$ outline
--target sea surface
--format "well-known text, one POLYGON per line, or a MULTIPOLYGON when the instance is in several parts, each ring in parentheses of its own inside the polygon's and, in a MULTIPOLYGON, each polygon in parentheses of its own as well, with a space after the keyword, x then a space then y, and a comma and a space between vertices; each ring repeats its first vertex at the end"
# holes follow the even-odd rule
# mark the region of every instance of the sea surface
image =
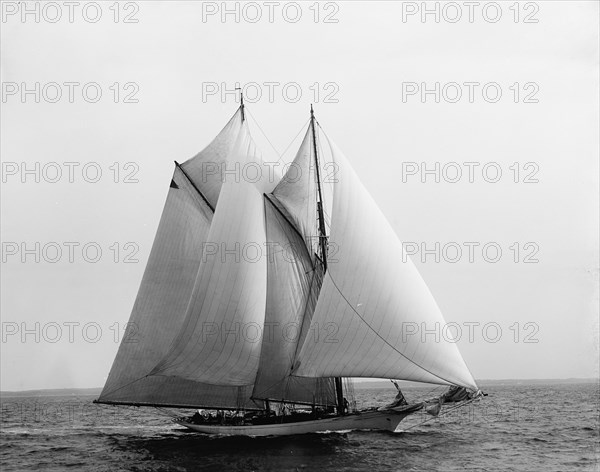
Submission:
MULTIPOLYGON (((272 438, 211 437, 190 432, 170 422, 169 411, 150 408, 116 407, 91 404, 93 396, 1 396, 0 464, 3 472, 29 470, 58 471, 190 471, 261 470, 284 471, 463 471, 599 471, 599 386, 594 383, 568 384, 508 384, 480 385, 489 396, 482 401, 444 414, 437 418, 421 413, 402 422, 397 433, 357 431, 272 438)), ((358 405, 382 405, 394 398, 394 388, 379 389, 355 389, 358 405)), ((421 388, 406 388, 405 395, 410 401, 433 392, 421 388)))

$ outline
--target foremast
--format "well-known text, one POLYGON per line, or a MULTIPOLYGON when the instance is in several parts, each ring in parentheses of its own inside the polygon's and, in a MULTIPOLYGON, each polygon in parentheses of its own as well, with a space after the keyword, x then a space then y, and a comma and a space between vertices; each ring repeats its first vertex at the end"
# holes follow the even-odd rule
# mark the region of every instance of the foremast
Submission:
MULTIPOLYGON (((316 179, 317 187, 317 204, 318 224, 320 255, 323 266, 324 274, 327 270, 327 243, 328 237, 326 232, 326 228, 323 207, 323 203, 320 174, 320 169, 317 146, 316 131, 314 111, 311 103, 310 114, 310 123, 312 135, 313 150, 315 162, 316 179)), ((338 414, 342 415, 345 411, 343 390, 341 377, 334 377, 335 384, 337 409, 338 414)))

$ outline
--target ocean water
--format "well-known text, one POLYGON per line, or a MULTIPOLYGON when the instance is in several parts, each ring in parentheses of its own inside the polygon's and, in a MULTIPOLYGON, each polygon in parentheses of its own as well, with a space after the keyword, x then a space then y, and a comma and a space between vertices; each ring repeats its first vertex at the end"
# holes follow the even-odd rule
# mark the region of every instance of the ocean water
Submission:
MULTIPOLYGON (((402 422, 397 433, 358 431, 271 438, 210 437, 188 431, 170 422, 167 412, 151 408, 116 407, 91 404, 92 396, 1 397, 0 465, 3 472, 29 470, 58 471, 188 471, 261 470, 284 471, 463 471, 599 471, 599 386, 592 383, 577 384, 511 384, 480 386, 489 396, 482 401, 447 413, 437 418, 424 414, 415 415, 402 422)), ((394 389, 356 389, 358 405, 382 405, 394 397, 394 389)), ((407 388, 405 394, 409 400, 429 393, 423 389, 407 388)))

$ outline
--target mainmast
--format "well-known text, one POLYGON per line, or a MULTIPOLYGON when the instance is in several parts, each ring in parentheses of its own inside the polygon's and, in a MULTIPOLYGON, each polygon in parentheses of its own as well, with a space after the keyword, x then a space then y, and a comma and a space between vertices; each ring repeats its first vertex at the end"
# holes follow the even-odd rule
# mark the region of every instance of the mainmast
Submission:
MULTIPOLYGON (((311 124, 313 147, 315 162, 317 189, 317 208, 319 227, 319 243, 321 251, 321 255, 324 271, 327 271, 327 238, 324 215, 319 162, 318 158, 316 134, 315 121, 313 108, 311 103, 311 108, 310 110, 311 116, 310 120, 311 124)), ((345 409, 344 404, 344 398, 343 394, 342 381, 341 377, 334 377, 335 383, 337 403, 337 410, 340 415, 344 414, 345 409)))
POLYGON ((320 176, 320 172, 316 140, 315 121, 312 103, 311 106, 311 126, 313 142, 313 148, 315 159, 316 178, 318 191, 317 200, 317 207, 319 226, 319 240, 323 265, 325 270, 327 270, 327 239, 324 215, 322 201, 323 203, 320 176))

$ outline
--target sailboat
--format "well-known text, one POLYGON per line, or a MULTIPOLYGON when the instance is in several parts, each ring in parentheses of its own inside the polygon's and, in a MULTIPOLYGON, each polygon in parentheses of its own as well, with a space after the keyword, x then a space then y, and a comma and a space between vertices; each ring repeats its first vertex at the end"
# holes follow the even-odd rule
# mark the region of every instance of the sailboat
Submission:
POLYGON ((98 403, 199 410, 191 417, 175 417, 176 423, 205 434, 272 436, 358 429, 395 430, 404 418, 422 409, 436 416, 444 403, 464 404, 482 396, 453 339, 414 336, 414 328, 443 324, 442 314, 418 271, 404 252, 399 239, 337 146, 327 136, 316 119, 311 105, 309 123, 295 158, 280 175, 262 157, 248 126, 243 96, 239 107, 223 129, 204 150, 182 164, 176 163, 160 222, 128 325, 98 403), (358 410, 350 400, 352 377, 405 380, 449 386, 449 392, 428 401, 408 403, 397 385, 397 398, 387 406, 358 410))

